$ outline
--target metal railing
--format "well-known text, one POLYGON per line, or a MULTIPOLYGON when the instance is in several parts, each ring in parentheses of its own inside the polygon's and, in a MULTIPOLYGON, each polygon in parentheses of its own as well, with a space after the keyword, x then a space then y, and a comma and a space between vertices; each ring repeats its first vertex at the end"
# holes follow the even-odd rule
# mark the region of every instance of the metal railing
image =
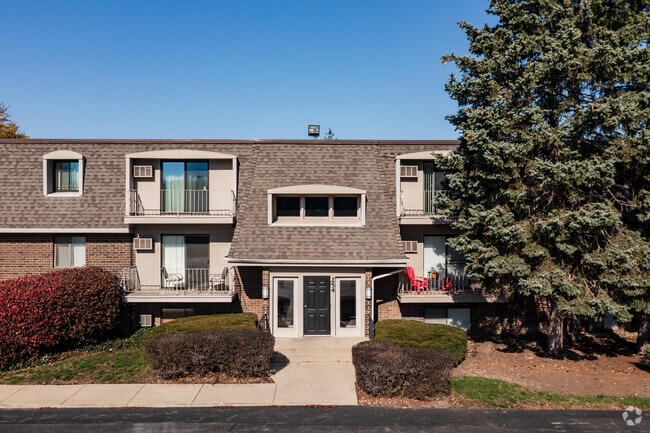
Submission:
POLYGON ((464 266, 455 265, 452 269, 448 269, 446 276, 438 273, 428 273, 427 280, 427 289, 421 288, 419 293, 411 286, 406 272, 399 274, 398 287, 398 292, 399 296, 408 295, 420 296, 429 294, 442 295, 440 294, 449 295, 460 293, 472 292, 470 285, 470 281, 465 272, 464 266))
POLYGON ((163 267, 159 269, 160 275, 159 283, 155 284, 141 284, 139 272, 136 266, 125 268, 118 272, 120 284, 125 293, 175 294, 225 294, 234 295, 235 289, 234 285, 230 280, 227 268, 219 274, 211 274, 209 269, 205 268, 169 268, 163 267))
POLYGON ((408 190, 401 192, 401 201, 400 205, 401 212, 401 216, 406 218, 411 217, 420 217, 440 214, 435 202, 435 198, 440 195, 450 196, 453 192, 450 190, 408 190))
POLYGON ((235 216, 236 208, 236 197, 232 190, 163 190, 147 191, 127 190, 125 200, 125 216, 190 215, 235 216))

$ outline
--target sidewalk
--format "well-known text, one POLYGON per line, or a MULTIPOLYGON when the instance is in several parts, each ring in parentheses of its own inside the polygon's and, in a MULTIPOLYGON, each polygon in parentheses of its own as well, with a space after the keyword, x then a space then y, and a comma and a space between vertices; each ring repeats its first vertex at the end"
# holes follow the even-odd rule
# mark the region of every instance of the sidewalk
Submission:
POLYGON ((274 383, 260 384, 100 384, 74 385, 0 385, 0 408, 83 407, 196 407, 229 406, 308 405, 356 405, 355 379, 351 356, 351 346, 362 339, 340 338, 276 338, 276 352, 271 366, 274 383))

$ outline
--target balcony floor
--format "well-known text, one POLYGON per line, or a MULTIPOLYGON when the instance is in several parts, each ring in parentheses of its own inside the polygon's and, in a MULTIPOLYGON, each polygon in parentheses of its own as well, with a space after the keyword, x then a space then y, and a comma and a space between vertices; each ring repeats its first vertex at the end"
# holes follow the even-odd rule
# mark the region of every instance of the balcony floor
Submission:
POLYGON ((235 295, 227 291, 200 291, 186 290, 177 292, 166 290, 147 290, 145 291, 137 291, 126 293, 123 297, 124 303, 151 303, 155 302, 160 303, 231 303, 235 295))
POLYGON ((423 291, 419 294, 416 292, 407 292, 399 294, 397 297, 400 303, 475 303, 498 302, 505 302, 505 300, 500 298, 487 298, 481 294, 470 291, 452 291, 454 292, 433 290, 429 292, 423 291))

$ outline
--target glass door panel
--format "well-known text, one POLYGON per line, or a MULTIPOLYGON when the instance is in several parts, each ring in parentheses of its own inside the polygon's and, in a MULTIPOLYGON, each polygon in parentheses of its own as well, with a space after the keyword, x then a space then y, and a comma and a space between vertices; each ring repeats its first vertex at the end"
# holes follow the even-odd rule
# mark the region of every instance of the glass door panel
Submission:
POLYGON ((424 236, 424 272, 427 278, 429 277, 429 273, 434 272, 438 273, 440 279, 445 278, 446 276, 446 236, 424 236))
POLYGON ((209 289, 209 235, 187 235, 185 238, 185 255, 187 288, 191 290, 205 290, 209 289))
POLYGON ((173 213, 175 212, 180 213, 185 211, 185 162, 173 162, 167 161, 162 163, 162 198, 163 204, 162 211, 173 213))
POLYGON ((208 212, 208 162, 204 161, 186 163, 185 199, 186 211, 192 213, 204 213, 208 212))
POLYGON ((185 261, 185 236, 171 235, 164 235, 162 238, 162 255, 161 286, 165 288, 179 288, 184 287, 186 262, 185 261))
POLYGON ((277 280, 277 328, 294 328, 294 322, 295 299, 294 295, 294 280, 277 280))
POLYGON ((339 319, 339 326, 342 328, 355 328, 357 325, 357 280, 340 280, 339 285, 339 306, 340 310, 339 319))

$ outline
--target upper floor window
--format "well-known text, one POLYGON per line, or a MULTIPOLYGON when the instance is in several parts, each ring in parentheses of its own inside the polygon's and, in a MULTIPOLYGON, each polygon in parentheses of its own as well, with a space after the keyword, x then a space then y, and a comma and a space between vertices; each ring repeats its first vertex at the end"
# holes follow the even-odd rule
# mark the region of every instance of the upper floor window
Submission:
POLYGON ((46 196, 62 196, 67 197, 83 195, 84 166, 85 160, 83 156, 76 152, 68 150, 59 150, 43 155, 43 194, 46 196))
POLYGON ((79 161, 58 161, 58 160, 54 162, 54 183, 56 192, 79 192, 79 161))
POLYGON ((269 224, 292 225, 365 225, 365 191, 344 187, 324 185, 303 185, 299 186, 278 188, 269 191, 269 224))

